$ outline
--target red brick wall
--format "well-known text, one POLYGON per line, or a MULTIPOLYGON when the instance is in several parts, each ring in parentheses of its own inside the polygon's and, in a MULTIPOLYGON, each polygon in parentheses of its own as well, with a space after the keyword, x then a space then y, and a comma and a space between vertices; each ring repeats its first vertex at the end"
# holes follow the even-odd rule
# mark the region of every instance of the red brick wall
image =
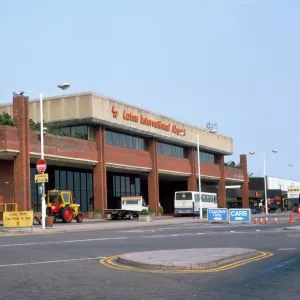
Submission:
POLYGON ((244 153, 243 155, 240 155, 240 161, 241 169, 243 173, 245 181, 244 182, 242 185, 242 207, 245 208, 249 208, 249 190, 248 181, 247 164, 247 157, 244 153))
POLYGON ((0 160, 0 203, 13 203, 14 201, 14 162, 12 161, 0 160), (8 184, 4 183, 8 181, 8 184))
POLYGON ((131 149, 120 147, 109 145, 105 145, 105 152, 106 162, 140 167, 150 168, 152 167, 152 163, 150 154, 148 151, 144 151, 131 149))
POLYGON ((15 96, 13 99, 13 120, 17 129, 17 135, 20 142, 20 146, 19 148, 20 152, 14 161, 14 191, 15 201, 19 206, 19 210, 31 210, 30 191, 30 165, 29 142, 29 101, 27 97, 19 96, 15 96))
POLYGON ((5 126, 1 125, 0 128, 0 150, 4 149, 15 150, 19 150, 20 146, 20 145, 17 133, 17 128, 15 127, 9 126, 5 126))
POLYGON ((180 172, 191 173, 191 167, 190 162, 188 159, 184 159, 180 158, 172 157, 164 155, 157 155, 157 163, 158 169, 167 170, 171 171, 180 172))
POLYGON ((96 147, 98 155, 98 163, 95 167, 93 173, 94 181, 94 209, 98 209, 102 211, 107 208, 107 183, 106 174, 105 151, 105 133, 104 128, 99 126, 95 131, 95 135, 96 147))
MULTIPOLYGON (((221 173, 220 168, 218 164, 214 164, 206 163, 201 162, 200 167, 201 176, 202 175, 218 177, 221 177, 221 173)), ((196 164, 196 174, 198 175, 197 161, 196 164)))
POLYGON ((225 177, 228 178, 235 179, 244 180, 244 174, 242 169, 227 167, 225 167, 225 177))
MULTIPOLYGON (((98 160, 98 153, 96 148, 96 144, 94 141, 90 141, 69 137, 62 137, 51 134, 47 134, 44 138, 44 147, 45 155, 50 154, 50 155, 65 156, 71 158, 75 158, 91 160, 98 160)), ((38 139, 39 131, 30 131, 29 135, 30 143, 30 152, 40 153, 40 140, 38 139)))
POLYGON ((151 160, 152 164, 151 165, 152 169, 148 176, 148 203, 150 208, 155 211, 157 215, 159 211, 159 184, 157 158, 157 141, 154 139, 149 139, 147 147, 149 151, 148 153, 151 155, 151 160))

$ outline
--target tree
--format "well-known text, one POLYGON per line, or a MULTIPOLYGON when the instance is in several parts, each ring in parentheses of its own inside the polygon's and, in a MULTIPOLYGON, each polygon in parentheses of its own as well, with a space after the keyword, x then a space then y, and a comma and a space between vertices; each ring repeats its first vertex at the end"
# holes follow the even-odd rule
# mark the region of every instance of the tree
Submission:
POLYGON ((233 168, 240 168, 240 163, 237 164, 233 161, 229 161, 224 163, 226 167, 227 166, 233 168))
POLYGON ((0 125, 14 126, 14 123, 12 118, 8 113, 4 112, 3 111, 0 115, 0 125))

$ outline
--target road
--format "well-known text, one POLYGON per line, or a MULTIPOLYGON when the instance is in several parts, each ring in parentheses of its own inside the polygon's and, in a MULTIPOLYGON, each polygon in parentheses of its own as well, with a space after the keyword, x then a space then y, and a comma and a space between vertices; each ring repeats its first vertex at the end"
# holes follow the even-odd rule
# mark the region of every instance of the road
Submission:
POLYGON ((0 237, 0 299, 72 299, 76 298, 87 299, 196 299, 299 299, 300 241, 300 232, 278 230, 284 225, 280 224, 256 225, 245 225, 187 224, 170 225, 133 229, 123 229, 52 235, 44 235, 0 237), (214 273, 190 274, 159 274, 122 271, 106 267, 98 263, 101 258, 130 252, 156 250, 199 248, 201 247, 234 247, 251 248, 274 253, 272 257, 222 272, 214 273))

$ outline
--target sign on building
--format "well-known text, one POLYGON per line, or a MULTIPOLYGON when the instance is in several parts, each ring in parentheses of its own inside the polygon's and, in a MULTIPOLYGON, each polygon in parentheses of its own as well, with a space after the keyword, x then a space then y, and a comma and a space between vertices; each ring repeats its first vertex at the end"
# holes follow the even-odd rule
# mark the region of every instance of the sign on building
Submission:
POLYGON ((3 215, 3 226, 6 227, 32 227, 33 225, 33 211, 20 211, 16 212, 4 212, 3 215))
POLYGON ((251 213, 250 209, 229 209, 229 222, 232 223, 250 223, 251 221, 251 213))
POLYGON ((289 198, 295 198, 293 199, 297 198, 298 200, 300 192, 300 187, 298 186, 290 186, 292 187, 288 187, 287 196, 289 198))
POLYGON ((208 208, 207 211, 207 221, 210 222, 227 222, 228 218, 228 209, 226 208, 208 208))

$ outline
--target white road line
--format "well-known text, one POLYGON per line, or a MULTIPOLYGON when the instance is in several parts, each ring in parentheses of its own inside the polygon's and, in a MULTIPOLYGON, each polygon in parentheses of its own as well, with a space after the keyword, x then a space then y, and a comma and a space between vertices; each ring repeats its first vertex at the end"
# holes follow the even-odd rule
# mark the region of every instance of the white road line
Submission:
POLYGON ((0 269, 2 267, 10 267, 21 266, 34 265, 43 264, 58 263, 67 262, 78 261, 93 260, 105 258, 107 257, 87 257, 89 258, 85 258, 71 259, 63 260, 45 261, 38 262, 26 263, 8 264, 4 265, 0 265, 0 269))
POLYGON ((37 245, 54 244, 73 243, 86 242, 93 241, 97 241, 116 240, 123 240, 128 238, 126 237, 119 237, 117 238, 102 238, 88 239, 76 240, 62 241, 44 242, 45 241, 37 242, 28 243, 18 244, 12 244, 0 245, 0 248, 6 247, 25 246, 37 245))
POLYGON ((280 251, 285 251, 296 250, 299 248, 281 248, 276 250, 280 251))

